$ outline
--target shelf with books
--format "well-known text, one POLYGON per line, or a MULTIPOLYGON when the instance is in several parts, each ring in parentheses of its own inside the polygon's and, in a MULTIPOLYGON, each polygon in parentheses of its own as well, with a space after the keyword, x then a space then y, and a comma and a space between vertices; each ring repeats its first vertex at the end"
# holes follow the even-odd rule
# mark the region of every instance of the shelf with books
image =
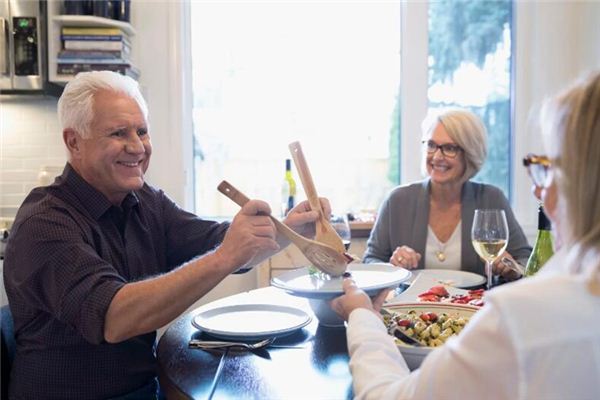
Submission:
POLYGON ((107 69, 117 71, 131 76, 136 80, 139 76, 139 71, 132 60, 131 43, 136 32, 130 23, 101 17, 86 15, 62 15, 59 1, 53 0, 48 2, 48 22, 47 26, 48 48, 48 78, 52 83, 65 84, 70 81, 75 73, 82 71, 101 69, 107 69))
POLYGON ((67 27, 110 27, 119 28, 131 37, 136 34, 135 30, 130 23, 101 17, 84 15, 57 15, 52 18, 53 21, 58 23, 62 26, 67 27))

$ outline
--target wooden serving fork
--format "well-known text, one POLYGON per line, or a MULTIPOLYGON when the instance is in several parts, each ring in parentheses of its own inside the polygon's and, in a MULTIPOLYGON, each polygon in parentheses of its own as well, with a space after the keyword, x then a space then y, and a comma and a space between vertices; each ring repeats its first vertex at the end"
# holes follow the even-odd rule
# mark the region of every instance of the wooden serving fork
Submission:
POLYGON ((346 251, 342 240, 338 234, 325 216, 322 209, 310 171, 300 144, 298 141, 288 144, 297 170, 304 188, 305 193, 309 202, 311 209, 319 213, 319 217, 316 222, 316 232, 315 241, 326 244, 341 253, 346 251))
MULTIPOLYGON (((298 247, 304 255, 315 267, 332 276, 340 276, 345 272, 348 262, 352 260, 346 256, 344 252, 340 252, 333 248, 325 244, 306 238, 299 234, 271 215, 269 215, 279 233, 283 235, 298 247)), ((250 199, 226 181, 222 181, 218 186, 219 191, 239 205, 244 206, 250 199)))

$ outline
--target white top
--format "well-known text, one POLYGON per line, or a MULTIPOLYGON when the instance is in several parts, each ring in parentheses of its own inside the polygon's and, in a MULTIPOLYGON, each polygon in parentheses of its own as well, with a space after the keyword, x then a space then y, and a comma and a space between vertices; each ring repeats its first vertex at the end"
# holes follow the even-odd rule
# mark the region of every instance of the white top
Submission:
POLYGON ((457 270, 461 270, 461 241, 462 221, 459 221, 448 241, 443 243, 438 239, 432 228, 428 224, 428 230, 426 246, 425 267, 427 269, 436 269, 457 270), (444 254, 445 260, 441 261, 437 258, 440 251, 444 254))
POLYGON ((580 275, 569 275, 565 253, 556 254, 538 275, 496 288, 486 295, 486 304, 472 319, 458 337, 452 338, 443 346, 433 351, 424 361, 421 368, 410 373, 403 358, 380 320, 370 310, 358 309, 351 313, 347 331, 354 390, 357 399, 534 399, 600 399, 600 317, 600 298, 589 294, 580 275))

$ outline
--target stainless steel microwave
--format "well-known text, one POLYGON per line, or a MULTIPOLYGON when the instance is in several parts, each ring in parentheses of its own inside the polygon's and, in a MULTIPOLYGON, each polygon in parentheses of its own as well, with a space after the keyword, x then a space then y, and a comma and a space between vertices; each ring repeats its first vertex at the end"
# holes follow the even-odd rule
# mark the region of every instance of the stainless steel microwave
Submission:
POLYGON ((2 33, 0 40, 0 92, 5 93, 28 91, 38 91, 43 90, 46 71, 44 47, 45 43, 45 25, 43 19, 44 10, 40 1, 30 0, 0 0, 0 26, 2 33))

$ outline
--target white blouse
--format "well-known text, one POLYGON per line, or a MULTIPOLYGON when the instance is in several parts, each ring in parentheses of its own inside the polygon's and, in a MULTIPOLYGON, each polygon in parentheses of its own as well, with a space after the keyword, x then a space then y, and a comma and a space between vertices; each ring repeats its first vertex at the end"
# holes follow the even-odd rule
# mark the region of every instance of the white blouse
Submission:
POLYGON ((426 242, 425 269, 432 269, 461 270, 461 241, 462 221, 459 222, 447 242, 443 243, 439 240, 430 225, 428 226, 427 243, 426 242), (437 258, 441 251, 444 257, 437 258), (439 260, 443 258, 443 261, 439 260))
POLYGON ((600 399, 600 317, 600 298, 589 294, 580 275, 571 275, 567 272, 566 257, 559 251, 538 275, 492 289, 485 297, 486 304, 471 320, 458 337, 452 338, 443 346, 432 351, 426 358, 421 367, 411 373, 380 319, 371 311, 364 309, 353 310, 349 318, 347 332, 354 392, 357 399, 520 399, 524 400, 551 399, 600 399))

